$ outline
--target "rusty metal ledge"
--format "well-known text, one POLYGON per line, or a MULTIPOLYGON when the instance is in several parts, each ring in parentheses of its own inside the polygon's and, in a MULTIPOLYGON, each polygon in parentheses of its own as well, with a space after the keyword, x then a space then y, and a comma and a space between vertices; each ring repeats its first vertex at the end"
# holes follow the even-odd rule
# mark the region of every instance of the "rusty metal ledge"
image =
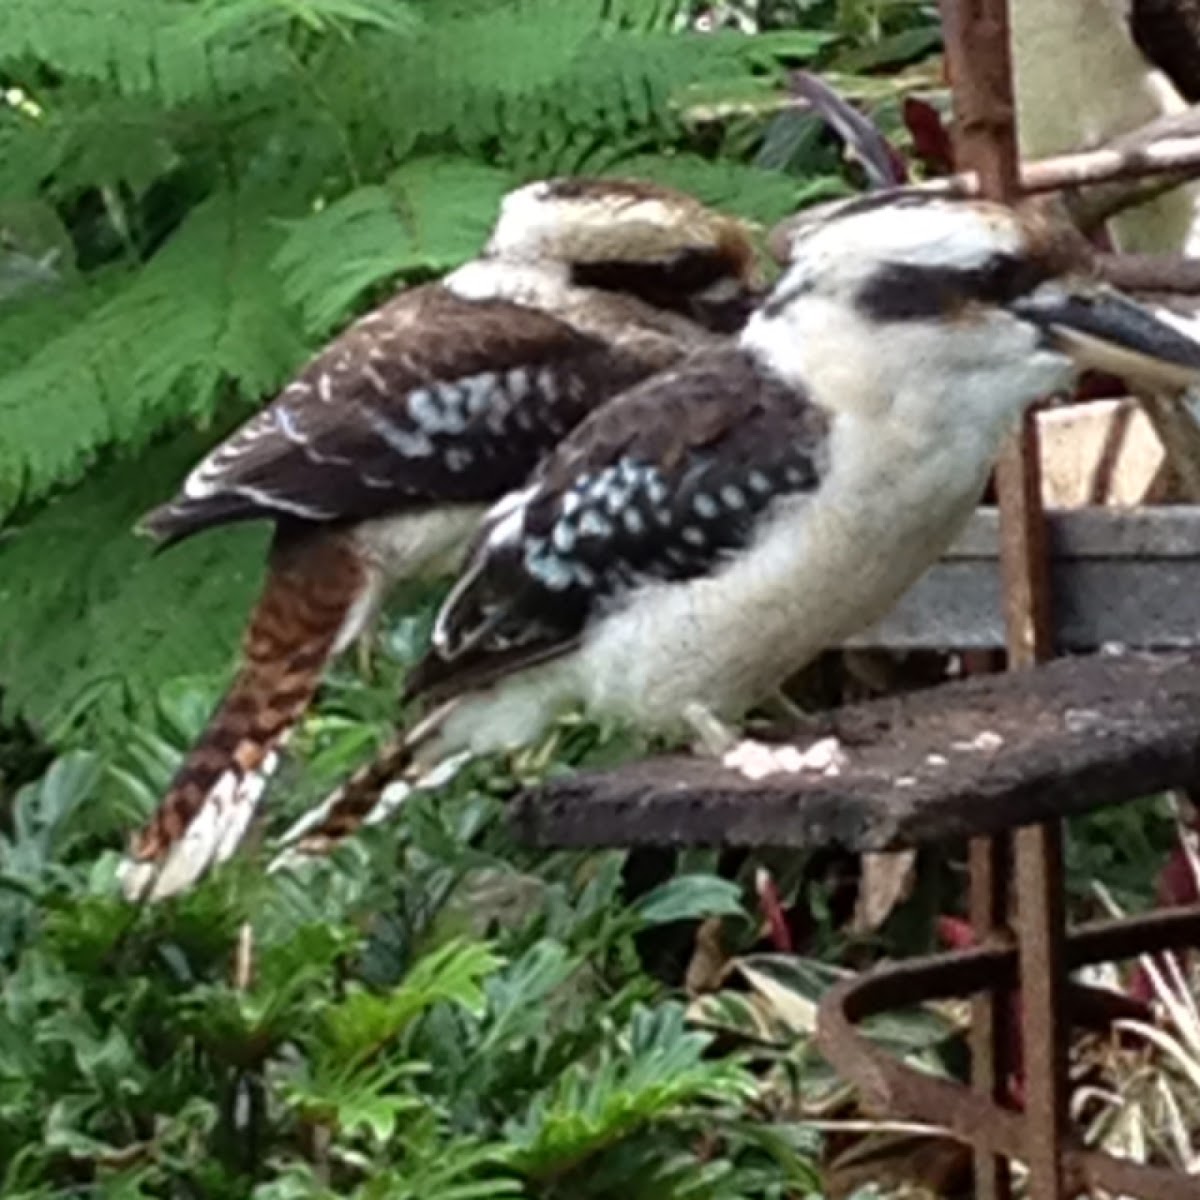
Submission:
MULTIPOLYGON (((1013 987, 1017 977, 1016 947, 986 947, 928 957, 880 967, 837 984, 822 1000, 818 1018, 818 1045, 840 1076, 856 1085, 866 1105, 882 1114, 937 1124, 967 1144, 1014 1160, 1024 1158, 1026 1139, 1023 1114, 992 1102, 969 1087, 918 1072, 896 1061, 856 1029, 854 1024, 871 1016, 937 998, 969 995, 981 990, 1013 987)), ((1200 905, 1133 919, 1084 925, 1066 939, 1066 960, 1069 968, 1200 944, 1200 905)), ((1076 1142, 1063 1146, 1064 1180, 1071 1194, 1096 1188, 1151 1200, 1200 1200, 1200 1181, 1163 1168, 1148 1167, 1086 1150, 1076 1142)), ((1083 998, 1089 989, 1075 989, 1073 996, 1083 998)))
POLYGON ((1200 653, 1074 657, 1007 674, 982 676, 822 714, 796 744, 830 733, 840 738, 850 761, 837 777, 780 773, 756 782, 709 759, 677 755, 554 780, 517 798, 511 816, 519 836, 536 846, 820 846, 836 843, 855 850, 883 850, 963 837, 995 834, 1021 826, 1089 811, 1191 781, 1200 776, 1200 653))

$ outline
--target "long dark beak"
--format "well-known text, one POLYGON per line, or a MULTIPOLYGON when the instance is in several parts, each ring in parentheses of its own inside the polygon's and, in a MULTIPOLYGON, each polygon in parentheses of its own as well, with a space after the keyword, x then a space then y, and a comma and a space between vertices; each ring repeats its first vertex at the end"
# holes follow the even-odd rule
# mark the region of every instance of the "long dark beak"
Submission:
POLYGON ((1107 286, 1091 283, 1077 286, 1054 281, 1009 304, 1013 312, 1043 329, 1047 337, 1084 368, 1106 372, 1154 392, 1179 391, 1200 383, 1200 341, 1186 334, 1147 308, 1107 286))

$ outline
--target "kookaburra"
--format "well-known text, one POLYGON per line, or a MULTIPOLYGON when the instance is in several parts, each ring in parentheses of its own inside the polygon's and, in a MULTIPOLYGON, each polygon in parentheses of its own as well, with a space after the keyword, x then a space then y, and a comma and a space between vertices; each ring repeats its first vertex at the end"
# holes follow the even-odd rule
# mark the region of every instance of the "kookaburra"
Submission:
POLYGON ((225 522, 264 518, 276 524, 265 585, 244 637, 241 667, 206 728, 185 758, 157 811, 134 839, 120 873, 127 895, 157 897, 180 890, 236 849, 276 762, 279 748, 311 702, 329 660, 359 637, 387 587, 400 579, 452 572, 486 506, 522 482, 543 455, 600 402, 743 323, 755 291, 754 252, 745 227, 683 194, 643 182, 566 178, 530 184, 507 195, 483 254, 441 280, 404 292, 358 321, 313 359, 274 401, 213 450, 188 476, 178 497, 147 516, 144 527, 166 545, 225 522))
MULTIPOLYGON (((710 735, 763 699, 816 655, 879 619, 950 543, 979 500, 1003 437, 1030 403, 1066 388, 1084 363, 1175 389, 1200 375, 1200 345, 1091 278, 1079 242, 1044 213, 902 191, 843 201, 796 227, 788 269, 734 344, 694 354, 606 404, 563 441, 525 487, 503 499, 484 520, 478 543, 437 619, 432 650, 409 678, 409 691, 429 697, 433 709, 405 738, 284 838, 299 853, 326 848, 362 824, 386 779, 401 772, 417 786, 431 786, 470 756, 532 742, 567 707, 669 736, 690 728, 710 735)), ((375 816, 404 795, 401 781, 375 816)))

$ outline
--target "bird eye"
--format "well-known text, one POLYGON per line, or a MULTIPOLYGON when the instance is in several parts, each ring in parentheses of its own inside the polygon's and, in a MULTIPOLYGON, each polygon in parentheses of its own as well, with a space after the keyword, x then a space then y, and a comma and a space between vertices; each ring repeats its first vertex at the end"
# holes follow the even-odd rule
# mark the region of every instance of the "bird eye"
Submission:
POLYGON ((995 305, 1006 305, 1033 290, 1048 278, 1049 273, 1042 264, 1037 261, 1008 254, 997 254, 975 273, 967 290, 971 299, 995 305))

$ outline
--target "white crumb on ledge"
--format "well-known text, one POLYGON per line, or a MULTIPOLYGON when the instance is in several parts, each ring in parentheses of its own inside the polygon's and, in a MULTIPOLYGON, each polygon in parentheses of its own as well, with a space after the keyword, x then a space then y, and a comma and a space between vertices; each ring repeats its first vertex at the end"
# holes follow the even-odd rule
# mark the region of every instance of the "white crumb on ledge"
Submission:
POLYGON ((796 774, 807 770, 829 777, 838 775, 848 763, 848 758, 838 739, 831 736, 819 740, 803 751, 791 744, 773 745, 746 738, 721 758, 722 766, 737 770, 747 778, 757 780, 779 773, 796 774))
POLYGON ((997 750, 1005 743, 1002 736, 993 731, 986 730, 979 733, 971 741, 956 741, 952 743, 952 749, 959 752, 980 751, 989 752, 997 750))

